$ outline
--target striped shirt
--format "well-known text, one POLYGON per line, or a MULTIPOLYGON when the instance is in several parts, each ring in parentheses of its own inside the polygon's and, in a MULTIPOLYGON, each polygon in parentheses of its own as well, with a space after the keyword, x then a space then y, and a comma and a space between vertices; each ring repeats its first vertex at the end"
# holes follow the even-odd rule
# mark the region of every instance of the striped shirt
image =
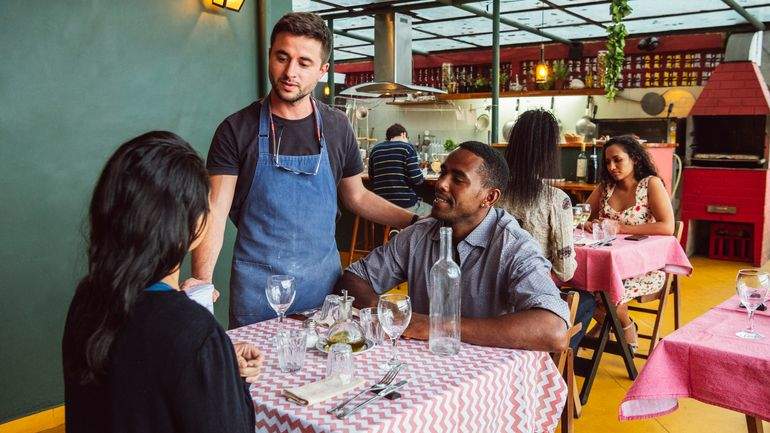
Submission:
POLYGON ((412 187, 422 183, 424 179, 418 163, 418 158, 415 150, 410 143, 399 141, 386 141, 373 146, 369 159, 369 172, 374 192, 389 201, 404 208, 412 207, 418 202, 419 198, 412 187))

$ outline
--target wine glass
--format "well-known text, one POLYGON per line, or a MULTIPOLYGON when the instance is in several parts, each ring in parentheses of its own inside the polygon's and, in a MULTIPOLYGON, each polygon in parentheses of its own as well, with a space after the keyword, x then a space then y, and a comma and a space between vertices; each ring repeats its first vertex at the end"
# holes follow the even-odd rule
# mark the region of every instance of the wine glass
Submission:
POLYGON ((410 321, 412 312, 411 302, 409 296, 401 294, 388 294, 380 296, 377 309, 381 327, 391 339, 392 345, 392 354, 391 358, 383 368, 389 369, 398 364, 397 355, 396 342, 408 325, 410 321))
POLYGON ((295 277, 287 275, 270 275, 268 279, 265 291, 267 300, 271 307, 279 316, 279 323, 283 323, 283 318, 293 302, 295 298, 295 277))
POLYGON ((755 310, 763 303, 768 293, 768 288, 770 285, 770 280, 768 274, 758 269, 743 269, 738 272, 736 280, 736 289, 740 298, 741 302, 746 309, 748 314, 748 325, 747 329, 735 333, 738 337, 746 339, 760 339, 765 336, 755 331, 753 327, 753 318, 755 310))

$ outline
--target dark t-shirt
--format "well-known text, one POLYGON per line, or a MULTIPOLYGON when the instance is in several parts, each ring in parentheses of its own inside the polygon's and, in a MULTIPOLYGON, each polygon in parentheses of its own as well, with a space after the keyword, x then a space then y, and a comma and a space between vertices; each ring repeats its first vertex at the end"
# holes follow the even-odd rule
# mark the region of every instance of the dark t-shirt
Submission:
MULTIPOLYGON (((235 195, 230 213, 231 219, 235 220, 251 186, 259 152, 259 118, 261 102, 257 101, 228 117, 218 126, 213 138, 207 159, 207 167, 211 175, 237 175, 235 195)), ((317 105, 323 125, 323 132, 326 140, 330 163, 336 185, 342 178, 356 175, 364 171, 356 139, 349 121, 343 113, 317 100, 317 105)), ((279 140, 274 139, 271 132, 270 151, 274 154, 278 141, 280 141, 279 155, 307 155, 318 154, 320 149, 316 138, 314 115, 312 114, 305 118, 297 120, 284 119, 274 115, 275 133, 279 140)))
POLYGON ((107 376, 100 384, 83 384, 71 372, 71 366, 82 364, 87 333, 93 326, 85 316, 86 300, 76 295, 71 304, 65 327, 62 349, 64 368, 66 429, 68 433, 190 432, 205 433, 234 432, 253 432, 255 423, 254 409, 245 383, 240 376, 232 344, 225 332, 208 311, 188 298, 183 292, 144 292, 139 295, 129 319, 117 336, 111 348, 107 376))

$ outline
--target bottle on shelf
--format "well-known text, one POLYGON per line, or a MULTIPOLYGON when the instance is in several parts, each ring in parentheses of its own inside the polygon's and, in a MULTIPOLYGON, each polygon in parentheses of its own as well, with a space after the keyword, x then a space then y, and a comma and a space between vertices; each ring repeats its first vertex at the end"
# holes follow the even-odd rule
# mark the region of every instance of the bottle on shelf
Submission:
POLYGON ((589 183, 598 184, 599 182, 599 162, 597 152, 597 148, 595 140, 592 140, 592 153, 588 156, 587 167, 587 180, 589 183))
POLYGON ((584 140, 581 144, 581 150, 577 157, 576 166, 576 180, 579 182, 587 182, 587 175, 588 159, 585 150, 586 146, 584 140))
POLYGON ((440 257, 430 269, 429 300, 429 350, 436 354, 446 356, 456 355, 460 349, 460 336, 461 304, 460 282, 461 272, 459 266, 453 261, 452 232, 451 227, 440 227, 440 257))

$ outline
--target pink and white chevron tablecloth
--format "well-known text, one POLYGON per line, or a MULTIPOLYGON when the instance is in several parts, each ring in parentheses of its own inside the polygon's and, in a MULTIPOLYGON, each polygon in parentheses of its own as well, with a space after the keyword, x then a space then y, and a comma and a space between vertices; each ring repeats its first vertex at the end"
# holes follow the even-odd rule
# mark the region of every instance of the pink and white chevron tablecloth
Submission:
MULTIPOLYGON (((232 340, 251 342, 264 350, 266 358, 259 384, 251 385, 250 391, 256 412, 256 432, 304 433, 401 432, 534 433, 554 431, 566 399, 566 386, 547 353, 482 347, 463 344, 459 355, 452 357, 439 357, 428 351, 427 342, 403 340, 398 341, 399 359, 407 364, 397 379, 406 379, 410 382, 400 390, 403 397, 393 401, 382 399, 343 421, 326 413, 327 409, 354 393, 312 406, 300 406, 284 399, 280 394, 283 388, 300 386, 325 377, 326 355, 315 350, 309 351, 303 369, 296 373, 283 373, 279 370, 277 357, 267 340, 280 328, 277 319, 228 331, 232 340)), ((370 385, 378 381, 384 374, 378 367, 390 356, 390 346, 384 345, 355 356, 356 373, 370 385)), ((283 326, 299 328, 300 322, 288 320, 283 326)))

